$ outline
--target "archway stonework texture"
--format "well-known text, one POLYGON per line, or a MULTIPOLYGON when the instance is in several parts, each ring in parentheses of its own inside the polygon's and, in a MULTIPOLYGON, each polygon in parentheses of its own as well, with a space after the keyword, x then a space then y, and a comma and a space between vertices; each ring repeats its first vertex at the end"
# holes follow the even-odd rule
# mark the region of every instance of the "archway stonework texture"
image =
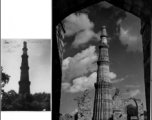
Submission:
MULTIPOLYGON (((60 46, 60 42, 57 42, 57 36, 56 31, 57 33, 56 27, 63 19, 72 13, 92 5, 100 2, 103 1, 103 0, 55 0, 53 2, 53 17, 52 15, 53 20, 52 37, 53 37, 52 44, 53 49, 52 56, 53 57, 52 64, 52 113, 52 119, 59 120, 60 103, 61 93, 62 72, 62 61, 60 56, 64 55, 62 50, 60 51, 58 46, 60 46)), ((145 91, 146 99, 147 115, 147 119, 150 120, 150 71, 150 55, 151 27, 152 22, 151 15, 151 11, 152 11, 151 7, 152 1, 150 0, 104 0, 105 1, 128 12, 133 14, 141 19, 141 31, 143 43, 143 51, 144 61, 143 59, 144 67, 144 71, 145 91)))

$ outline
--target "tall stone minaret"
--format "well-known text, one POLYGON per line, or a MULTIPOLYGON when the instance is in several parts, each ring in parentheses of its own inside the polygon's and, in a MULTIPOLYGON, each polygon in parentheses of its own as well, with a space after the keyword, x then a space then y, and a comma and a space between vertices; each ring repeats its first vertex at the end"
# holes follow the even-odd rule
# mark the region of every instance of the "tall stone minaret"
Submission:
POLYGON ((23 43, 24 45, 22 51, 23 49, 22 61, 20 69, 21 69, 21 75, 19 83, 19 94, 23 94, 27 93, 30 94, 30 83, 29 78, 29 74, 28 70, 29 72, 28 60, 27 49, 28 51, 27 46, 27 42, 24 41, 23 43))
POLYGON ((109 64, 110 66, 108 51, 108 47, 109 47, 107 43, 107 34, 105 26, 103 26, 101 32, 101 39, 99 47, 99 57, 97 63, 98 67, 97 74, 97 82, 95 84, 95 94, 94 105, 93 116, 92 120, 110 120, 112 113, 112 98, 111 93, 112 83, 110 83, 110 80, 108 76, 109 72, 109 64))

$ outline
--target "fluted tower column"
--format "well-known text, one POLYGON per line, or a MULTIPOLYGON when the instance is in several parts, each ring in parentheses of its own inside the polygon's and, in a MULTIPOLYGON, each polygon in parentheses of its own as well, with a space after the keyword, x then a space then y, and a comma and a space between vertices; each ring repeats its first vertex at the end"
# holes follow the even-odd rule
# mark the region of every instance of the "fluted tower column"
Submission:
POLYGON ((105 26, 103 26, 101 32, 101 39, 99 47, 99 57, 97 63, 98 67, 97 74, 97 82, 95 84, 95 97, 94 102, 93 119, 91 120, 109 120, 111 117, 112 113, 112 109, 111 107, 112 103, 111 90, 112 84, 110 83, 109 74, 109 64, 110 66, 108 50, 109 47, 107 43, 107 34, 105 26))
POLYGON ((19 94, 23 94, 27 93, 30 94, 30 83, 29 78, 29 74, 28 70, 29 72, 28 60, 27 49, 28 51, 27 46, 27 42, 24 41, 23 44, 23 50, 22 48, 23 52, 22 57, 22 61, 20 69, 21 69, 21 74, 19 84, 19 94))

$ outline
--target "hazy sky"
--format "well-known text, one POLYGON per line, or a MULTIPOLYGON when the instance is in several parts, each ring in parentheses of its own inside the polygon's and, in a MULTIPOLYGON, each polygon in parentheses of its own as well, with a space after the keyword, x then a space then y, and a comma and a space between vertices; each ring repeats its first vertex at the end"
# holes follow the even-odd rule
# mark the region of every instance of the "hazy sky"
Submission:
POLYGON ((133 97, 141 99, 144 104, 144 109, 146 109, 145 102, 144 72, 143 69, 143 61, 142 42, 140 32, 140 19, 133 15, 111 5, 105 2, 100 3, 92 6, 72 14, 65 18, 64 21, 66 32, 64 41, 65 47, 64 57, 63 64, 62 92, 61 105, 60 111, 62 114, 75 112, 77 108, 77 104, 73 99, 78 96, 82 96, 83 92, 86 88, 90 88, 91 92, 92 101, 94 101, 94 84, 96 81, 96 76, 98 53, 98 48, 100 37, 100 31, 102 26, 104 25, 107 27, 108 37, 108 43, 110 47, 109 50, 109 56, 111 64, 110 65, 110 76, 113 82, 114 82, 113 87, 119 88, 122 93, 122 98, 128 98, 133 97))
POLYGON ((29 79, 31 82, 30 89, 32 94, 38 92, 45 92, 50 93, 51 91, 51 46, 51 41, 48 39, 44 40, 46 39, 39 40, 41 39, 32 40, 24 39, 26 40, 19 39, 15 40, 17 39, 10 40, 12 39, 3 39, 1 43, 2 43, 2 58, 1 62, 2 62, 3 71, 9 75, 10 75, 10 79, 9 83, 5 86, 4 90, 7 91, 11 90, 12 89, 16 91, 18 93, 19 88, 19 84, 18 83, 20 79, 20 75, 21 69, 20 71, 21 63, 21 56, 23 53, 22 49, 23 47, 23 41, 27 41, 28 54, 29 58, 28 57, 29 67, 29 79))

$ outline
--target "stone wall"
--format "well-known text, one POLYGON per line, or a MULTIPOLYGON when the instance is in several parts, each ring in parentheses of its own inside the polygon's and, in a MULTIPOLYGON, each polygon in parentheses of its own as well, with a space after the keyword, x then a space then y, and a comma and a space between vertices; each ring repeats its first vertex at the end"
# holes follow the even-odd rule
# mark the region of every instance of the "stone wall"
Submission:
POLYGON ((151 49, 150 51, 151 39, 151 25, 149 20, 149 22, 145 22, 143 19, 141 22, 141 27, 142 25, 141 31, 143 43, 143 50, 144 60, 143 58, 144 66, 144 77, 145 87, 146 103, 147 107, 146 105, 147 109, 147 116, 148 120, 151 118, 149 118, 150 116, 150 105, 149 107, 150 101, 150 55, 151 49))
POLYGON ((83 96, 81 97, 76 97, 74 100, 77 102, 78 106, 78 120, 91 120, 92 116, 92 103, 89 90, 87 90, 89 89, 85 90, 83 96))

